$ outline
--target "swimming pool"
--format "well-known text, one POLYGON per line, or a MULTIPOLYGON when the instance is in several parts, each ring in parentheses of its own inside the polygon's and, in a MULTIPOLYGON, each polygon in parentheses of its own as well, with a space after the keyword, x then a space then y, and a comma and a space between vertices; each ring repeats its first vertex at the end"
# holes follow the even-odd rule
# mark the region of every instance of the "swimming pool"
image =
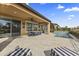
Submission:
POLYGON ((61 37, 68 38, 72 38, 69 36, 69 32, 57 31, 54 32, 56 38, 57 37, 61 37))

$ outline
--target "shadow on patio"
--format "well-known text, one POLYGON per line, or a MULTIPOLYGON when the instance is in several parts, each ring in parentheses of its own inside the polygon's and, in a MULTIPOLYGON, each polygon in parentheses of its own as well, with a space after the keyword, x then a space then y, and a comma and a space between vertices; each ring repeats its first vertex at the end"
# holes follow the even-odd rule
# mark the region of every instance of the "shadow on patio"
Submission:
POLYGON ((51 52, 50 50, 45 50, 44 52, 45 56, 50 56, 51 52))
POLYGON ((10 43, 16 38, 13 37, 12 37, 8 38, 8 39, 1 43, 0 44, 0 52, 10 43))

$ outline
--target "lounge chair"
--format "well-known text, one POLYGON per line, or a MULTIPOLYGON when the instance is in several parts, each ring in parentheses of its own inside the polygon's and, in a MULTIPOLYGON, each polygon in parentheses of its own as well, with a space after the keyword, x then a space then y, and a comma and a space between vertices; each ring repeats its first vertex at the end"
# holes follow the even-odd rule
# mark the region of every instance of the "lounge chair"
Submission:
POLYGON ((27 48, 18 48, 20 47, 17 48, 13 51, 8 54, 7 56, 32 56, 31 50, 27 48))
POLYGON ((54 56, 79 56, 79 54, 74 51, 73 51, 70 49, 66 47, 56 47, 58 48, 51 49, 51 54, 49 55, 54 56))

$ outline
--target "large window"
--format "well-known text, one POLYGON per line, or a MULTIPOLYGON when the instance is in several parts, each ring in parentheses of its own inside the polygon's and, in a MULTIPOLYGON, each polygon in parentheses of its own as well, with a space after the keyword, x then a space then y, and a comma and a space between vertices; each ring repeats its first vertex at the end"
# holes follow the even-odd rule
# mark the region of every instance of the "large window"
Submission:
POLYGON ((12 20, 12 36, 15 36, 20 35, 21 23, 20 21, 12 20))
POLYGON ((33 31, 38 31, 38 24, 33 24, 33 31))
POLYGON ((26 24, 27 26, 27 31, 32 31, 32 23, 28 23, 26 24))
POLYGON ((8 19, 0 18, 0 37, 1 37, 14 36, 15 34, 15 36, 20 34, 20 28, 21 24, 20 26, 20 21, 16 21, 8 19))
POLYGON ((31 23, 27 22, 26 27, 27 25, 27 31, 40 31, 40 25, 35 23, 31 23))
POLYGON ((0 19, 0 37, 3 37, 5 33, 5 36, 10 36, 10 27, 11 21, 0 19))

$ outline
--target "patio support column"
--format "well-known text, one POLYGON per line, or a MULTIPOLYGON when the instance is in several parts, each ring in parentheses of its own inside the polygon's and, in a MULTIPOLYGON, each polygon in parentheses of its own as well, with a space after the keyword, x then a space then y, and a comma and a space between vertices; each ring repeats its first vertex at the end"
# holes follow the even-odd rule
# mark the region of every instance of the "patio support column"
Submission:
POLYGON ((21 35, 25 35, 26 33, 26 25, 25 20, 21 20, 21 35))
POLYGON ((51 33, 50 32, 50 22, 48 22, 47 29, 47 34, 51 33))

